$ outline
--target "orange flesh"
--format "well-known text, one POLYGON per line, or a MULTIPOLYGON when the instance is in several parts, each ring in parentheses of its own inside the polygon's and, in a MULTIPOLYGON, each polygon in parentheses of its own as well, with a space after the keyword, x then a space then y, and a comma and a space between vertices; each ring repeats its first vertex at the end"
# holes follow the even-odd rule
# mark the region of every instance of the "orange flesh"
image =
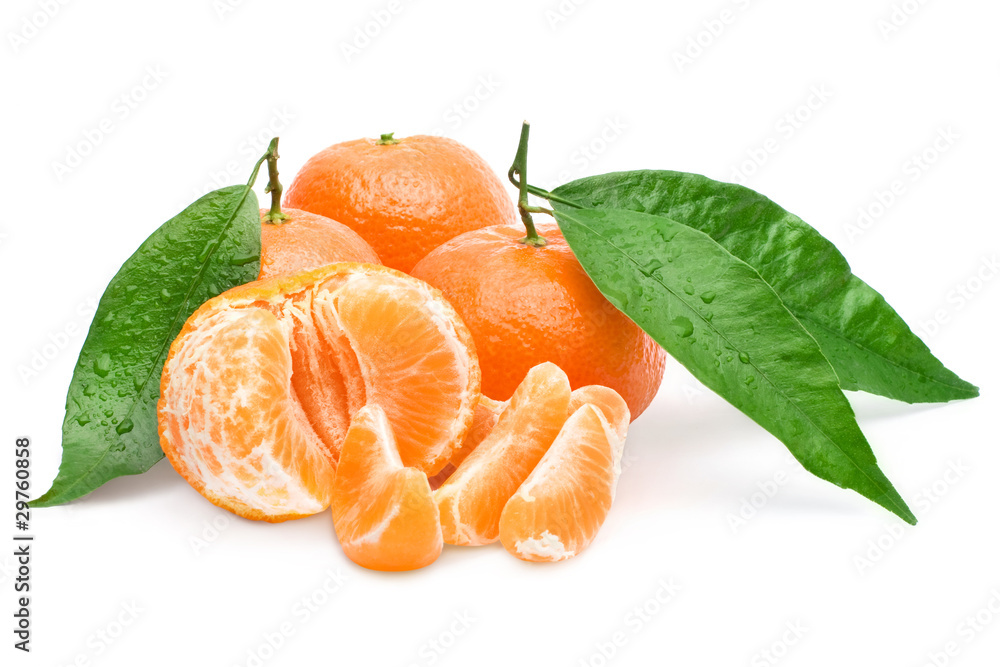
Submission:
POLYGON ((195 488, 213 502, 249 518, 278 521, 318 513, 329 503, 329 493, 334 471, 321 442, 301 419, 288 388, 292 371, 286 330, 272 313, 255 307, 237 311, 221 311, 206 317, 198 331, 189 334, 190 345, 181 347, 171 358, 171 373, 182 381, 167 383, 162 390, 160 410, 161 438, 172 464, 195 488))
POLYGON ((160 417, 161 445, 174 467, 211 501, 249 518, 279 521, 321 511, 328 504, 330 483, 351 414, 367 403, 382 405, 396 434, 402 462, 433 474, 443 467, 470 427, 479 393, 478 367, 470 335, 446 301, 426 284, 384 267, 345 263, 241 286, 205 303, 188 321, 170 349, 161 384, 160 417))
POLYGON ((585 404, 568 419, 553 443, 537 466, 505 505, 500 520, 500 540, 509 553, 524 560, 540 562, 564 560, 579 553, 591 543, 606 518, 614 496, 619 472, 618 457, 615 452, 617 438, 601 411, 593 405, 585 404))
POLYGON ((434 493, 440 513, 445 543, 470 546, 490 543, 498 540, 500 515, 507 501, 533 469, 554 439, 564 421, 570 398, 569 382, 565 374, 555 364, 543 363, 530 370, 500 416, 496 426, 479 446, 475 448, 448 479, 434 493))
POLYGON ((443 543, 438 513, 426 475, 417 469, 404 467, 399 455, 392 429, 384 411, 378 405, 369 405, 358 411, 353 420, 343 445, 341 459, 333 487, 331 507, 336 534, 346 555, 357 564, 370 569, 386 571, 411 570, 429 565, 440 555, 443 543))

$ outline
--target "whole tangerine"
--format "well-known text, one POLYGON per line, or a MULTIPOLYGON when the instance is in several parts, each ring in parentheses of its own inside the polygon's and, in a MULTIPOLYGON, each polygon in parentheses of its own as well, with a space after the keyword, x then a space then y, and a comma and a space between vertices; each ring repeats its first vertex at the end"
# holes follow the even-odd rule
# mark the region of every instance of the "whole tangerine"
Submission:
POLYGON ((498 176, 480 156, 459 142, 445 137, 419 135, 396 139, 389 133, 378 139, 365 138, 332 145, 310 158, 289 187, 286 199, 287 206, 321 215, 343 223, 357 232, 376 252, 384 265, 407 272, 430 251, 460 233, 488 226, 516 221, 515 208, 498 176))
POLYGON ((536 227, 547 243, 538 247, 523 242, 524 228, 516 225, 499 225, 460 234, 430 253, 414 267, 411 274, 439 289, 452 304, 473 335, 481 366, 483 395, 501 401, 508 400, 531 368, 549 360, 566 372, 573 390, 588 385, 602 385, 614 389, 625 399, 633 420, 649 406, 662 381, 667 354, 653 339, 602 295, 584 270, 554 223, 542 223, 536 227))
POLYGON ((281 209, 283 220, 271 221, 273 211, 261 208, 261 251, 259 279, 303 271, 338 262, 348 262, 380 264, 379 257, 367 242, 350 228, 334 220, 305 211, 288 208, 281 209))

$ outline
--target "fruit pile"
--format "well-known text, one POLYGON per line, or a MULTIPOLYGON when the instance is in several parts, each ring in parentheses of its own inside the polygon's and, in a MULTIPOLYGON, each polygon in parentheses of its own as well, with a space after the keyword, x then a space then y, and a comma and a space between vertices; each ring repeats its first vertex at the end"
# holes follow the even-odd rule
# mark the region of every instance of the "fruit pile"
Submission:
POLYGON ((261 210, 261 253, 259 278, 209 299, 188 319, 171 346, 163 368, 158 409, 160 445, 176 470, 209 501, 247 518, 275 522, 312 515, 331 506, 336 533, 348 558, 376 570, 407 570, 427 566, 439 556, 443 543, 472 546, 500 541, 511 554, 528 561, 560 561, 581 552, 593 539, 611 508, 628 424, 649 405, 662 379, 666 352, 597 290, 554 225, 524 230, 499 179, 479 156, 451 139, 419 136, 402 139, 385 136, 334 145, 310 159, 291 185, 283 207, 272 156, 272 208, 261 210))
POLYGON ((499 540, 514 555, 525 560, 560 560, 581 552, 596 535, 613 497, 628 425, 648 407, 662 380, 667 352, 701 382, 778 439, 811 474, 870 499, 912 525, 917 518, 880 467, 845 393, 862 391, 914 404, 974 398, 980 390, 943 365, 879 293, 853 273, 833 242, 759 192, 690 173, 648 169, 583 177, 549 191, 530 184, 527 176, 529 124, 525 121, 508 179, 518 188, 515 208, 482 158, 455 141, 437 137, 363 139, 333 146, 312 157, 293 181, 283 210, 274 137, 245 184, 212 190, 156 229, 121 266, 102 296, 68 388, 59 473, 48 491, 28 505, 42 508, 78 499, 115 477, 145 472, 165 455, 193 486, 215 503, 250 518, 277 522, 333 508, 335 529, 348 556, 373 569, 411 569, 434 561, 444 543, 476 546, 499 540), (271 207, 260 211, 252 186, 266 161, 271 207), (556 222, 536 225, 532 214, 546 214, 556 222), (532 206, 529 194, 552 206, 532 206))

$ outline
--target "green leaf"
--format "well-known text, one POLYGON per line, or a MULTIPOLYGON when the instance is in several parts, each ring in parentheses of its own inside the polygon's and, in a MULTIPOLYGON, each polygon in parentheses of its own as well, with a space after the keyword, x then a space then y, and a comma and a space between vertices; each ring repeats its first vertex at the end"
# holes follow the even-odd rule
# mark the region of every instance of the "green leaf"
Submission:
POLYGON ((568 244, 599 289, 696 377, 783 442, 808 471, 839 486, 855 490, 913 524, 915 517, 880 469, 830 365, 818 345, 756 270, 731 254, 707 234, 667 218, 618 209, 597 210, 569 209, 554 212, 568 244))
MULTIPOLYGON (((975 397, 979 390, 943 366, 880 294, 854 275, 842 254, 816 230, 759 193, 742 186, 715 181, 699 175, 672 171, 631 171, 584 178, 557 188, 553 193, 588 208, 620 208, 666 217, 704 232, 737 257, 756 269, 780 296, 787 307, 813 335, 838 374, 842 389, 866 391, 911 403, 945 401, 975 397)), ((567 205, 554 202, 555 207, 566 209, 567 205)))
POLYGON ((57 477, 48 492, 31 503, 34 508, 61 504, 85 495, 114 477, 145 472, 163 456, 158 437, 157 408, 161 372, 170 344, 190 314, 205 301, 229 288, 256 279, 259 270, 260 226, 257 198, 248 186, 238 185, 210 192, 156 230, 122 266, 102 296, 69 386, 63 430, 63 456, 57 477))

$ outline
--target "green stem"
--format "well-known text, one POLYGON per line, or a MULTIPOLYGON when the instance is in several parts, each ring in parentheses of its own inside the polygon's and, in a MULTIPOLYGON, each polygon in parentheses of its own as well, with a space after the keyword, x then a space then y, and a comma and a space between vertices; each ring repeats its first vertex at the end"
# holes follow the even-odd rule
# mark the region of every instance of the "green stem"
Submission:
POLYGON ((389 133, 381 134, 380 140, 376 142, 378 146, 379 145, 394 145, 399 143, 401 141, 393 138, 394 132, 389 133))
POLYGON ((534 186, 529 184, 526 186, 529 193, 545 199, 551 202, 561 203, 579 209, 585 208, 579 203, 560 196, 536 186, 534 186))
POLYGON ((278 150, 278 137, 274 137, 269 144, 268 150, 264 157, 267 161, 268 167, 269 180, 264 193, 271 193, 271 207, 268 213, 264 216, 263 220, 268 223, 279 224, 289 217, 281 212, 280 203, 283 188, 278 179, 277 161, 279 157, 278 150))
POLYGON ((264 155, 262 155, 256 163, 249 179, 248 178, 247 187, 251 188, 254 186, 259 170, 262 165, 267 159, 271 152, 270 146, 268 150, 264 155))
POLYGON ((508 177, 512 184, 518 187, 518 209, 527 233, 519 242, 534 247, 541 247, 546 245, 546 239, 538 234, 531 215, 533 213, 553 213, 548 209, 541 207, 529 206, 528 201, 527 164, 528 141, 530 129, 530 123, 523 121, 518 148, 512 165, 508 172, 508 177))

